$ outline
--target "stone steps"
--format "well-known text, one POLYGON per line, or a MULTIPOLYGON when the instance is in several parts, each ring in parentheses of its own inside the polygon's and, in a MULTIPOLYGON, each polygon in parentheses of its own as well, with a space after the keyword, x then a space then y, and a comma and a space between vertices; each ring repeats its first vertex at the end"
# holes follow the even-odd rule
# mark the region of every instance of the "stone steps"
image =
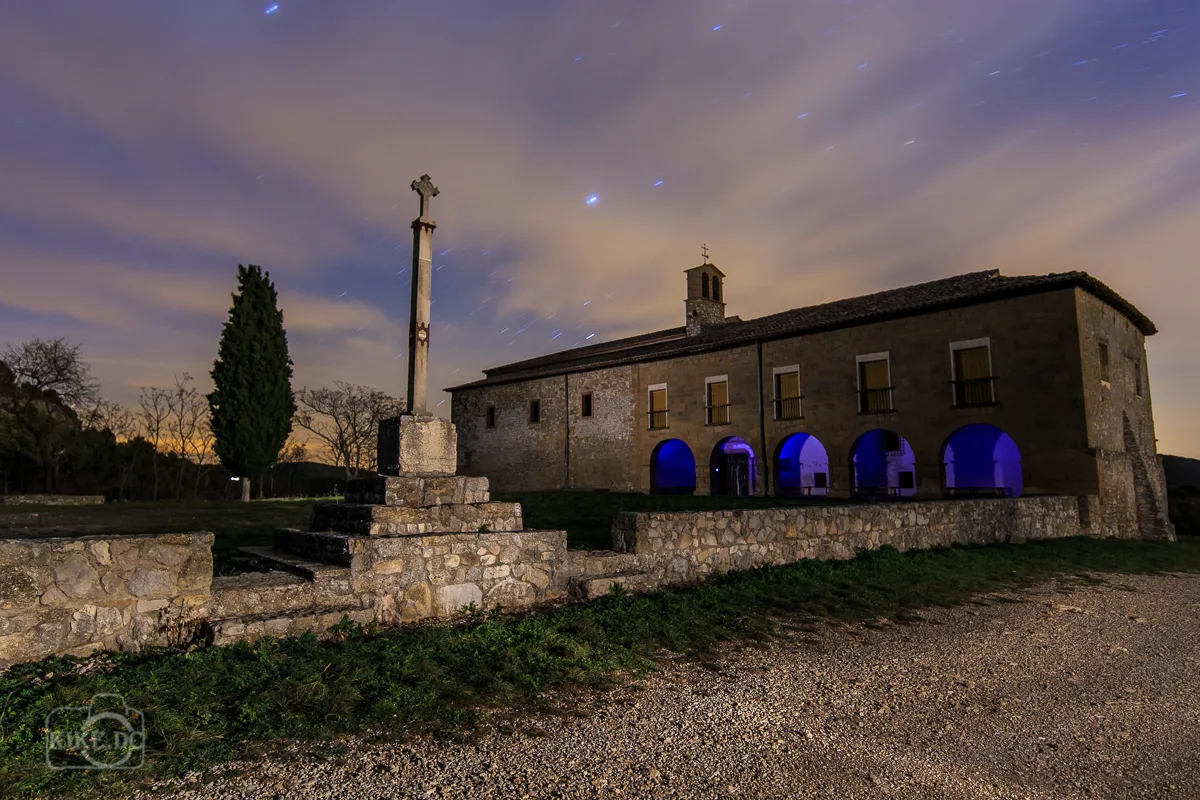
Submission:
POLYGON ((325 634, 345 616, 360 624, 366 624, 374 618, 374 610, 354 604, 348 604, 238 616, 208 621, 206 634, 211 644, 225 645, 240 641, 254 641, 264 636, 282 636, 301 633, 311 630, 318 636, 325 634))
POLYGON ((379 504, 393 506, 424 507, 448 504, 469 504, 484 503, 490 501, 489 480, 483 477, 450 476, 432 477, 399 477, 379 475, 368 478, 358 478, 350 481, 343 496, 346 503, 361 504, 379 504))
POLYGON ((266 562, 276 569, 288 572, 317 583, 344 580, 348 583, 350 571, 348 566, 316 560, 311 558, 282 551, 273 547, 245 546, 238 548, 239 552, 245 553, 266 562))
POLYGON ((420 535, 501 531, 520 531, 523 527, 521 504, 491 501, 483 503, 463 504, 445 504, 422 507, 416 507, 336 502, 319 502, 313 506, 310 529, 316 531, 330 531, 357 535, 386 536, 420 535))
POLYGON ((578 576, 570 579, 568 585, 568 595, 572 600, 589 601, 598 599, 608 594, 612 585, 617 584, 629 593, 638 593, 653 590, 660 585, 660 576, 647 572, 620 572, 611 574, 592 576, 578 576))
POLYGON ((567 550, 564 561, 564 567, 571 576, 597 576, 610 574, 639 572, 644 556, 632 553, 619 553, 608 550, 567 550))
POLYGON ((273 570, 265 573, 256 572, 214 577, 211 588, 212 592, 208 607, 208 616, 218 618, 234 617, 251 609, 258 613, 269 613, 295 610, 314 605, 313 582, 290 572, 273 570))
POLYGON ((349 567, 355 554, 361 551, 363 536, 327 531, 318 531, 285 528, 276 530, 273 539, 274 550, 311 560, 349 567))

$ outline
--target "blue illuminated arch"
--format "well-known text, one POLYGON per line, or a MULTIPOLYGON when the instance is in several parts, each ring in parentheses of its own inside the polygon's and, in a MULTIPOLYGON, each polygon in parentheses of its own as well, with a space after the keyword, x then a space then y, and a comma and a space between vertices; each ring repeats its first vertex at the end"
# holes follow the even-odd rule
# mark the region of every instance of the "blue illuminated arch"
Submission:
POLYGON ((861 496, 885 496, 912 497, 916 491, 915 455, 907 440, 895 432, 885 429, 875 429, 865 433, 855 441, 850 454, 852 493, 861 496))
POLYGON ((1021 454, 1014 440, 1000 428, 989 424, 975 423, 962 427, 949 437, 943 449, 944 489, 947 495, 1005 496, 1018 497, 1023 493, 1021 454))
POLYGON ((737 496, 749 496, 755 494, 757 485, 757 460, 752 446, 741 437, 732 436, 721 440, 714 448, 710 461, 710 493, 737 496))
POLYGON ((690 447, 680 439, 669 439, 660 443, 653 452, 651 460, 651 492, 658 494, 693 494, 696 487, 696 462, 690 447))
POLYGON ((829 459, 825 447, 816 437, 806 433, 795 433, 784 439, 779 445, 776 457, 776 494, 780 496, 826 495, 828 491, 829 471, 829 459))

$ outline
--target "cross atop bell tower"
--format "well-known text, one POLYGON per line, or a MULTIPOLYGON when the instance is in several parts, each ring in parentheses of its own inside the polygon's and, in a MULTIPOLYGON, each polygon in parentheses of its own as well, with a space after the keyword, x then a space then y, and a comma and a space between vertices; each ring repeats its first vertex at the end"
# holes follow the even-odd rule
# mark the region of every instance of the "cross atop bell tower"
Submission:
POLYGON ((686 270, 687 280, 687 293, 685 303, 685 324, 688 337, 700 334, 703 327, 723 323, 725 319, 725 304, 723 298, 723 284, 725 276, 716 266, 709 262, 707 245, 702 245, 703 263, 699 266, 686 270))

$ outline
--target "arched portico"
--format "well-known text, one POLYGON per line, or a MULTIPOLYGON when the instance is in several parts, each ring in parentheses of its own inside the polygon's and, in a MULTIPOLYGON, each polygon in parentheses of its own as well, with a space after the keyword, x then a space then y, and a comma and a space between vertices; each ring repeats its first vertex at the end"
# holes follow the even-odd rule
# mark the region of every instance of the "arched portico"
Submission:
POLYGON ((886 429, 874 429, 862 434, 852 445, 849 458, 852 495, 866 497, 912 497, 917 490, 915 454, 908 442, 896 432, 886 429))
POLYGON ((967 425, 954 432, 945 443, 942 456, 944 493, 949 496, 1004 496, 1019 497, 1023 492, 1021 454, 1014 440, 1000 428, 987 424, 977 423, 967 425))
POLYGON ((681 439, 668 439, 658 444, 653 451, 651 459, 651 493, 660 494, 694 494, 696 487, 696 462, 690 447, 681 439))
POLYGON ((752 446, 745 440, 737 436, 724 438, 714 447, 710 461, 710 493, 734 496, 750 496, 756 493, 758 465, 752 446))
POLYGON ((825 446, 814 436, 807 433, 796 433, 790 435, 781 442, 777 449, 775 461, 775 492, 777 496, 789 497, 804 496, 824 496, 828 493, 829 481, 829 459, 825 446))

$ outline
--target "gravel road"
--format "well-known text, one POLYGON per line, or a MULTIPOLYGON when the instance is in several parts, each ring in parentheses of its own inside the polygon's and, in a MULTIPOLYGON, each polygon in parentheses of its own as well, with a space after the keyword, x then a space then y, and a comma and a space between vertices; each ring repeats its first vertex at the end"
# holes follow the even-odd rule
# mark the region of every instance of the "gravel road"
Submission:
POLYGON ((347 754, 322 762, 242 764, 238 775, 222 776, 219 769, 159 790, 183 798, 708 798, 1054 798, 1200 798, 1200 575, 1116 576, 1111 584, 1069 591, 1051 585, 1010 597, 1014 602, 925 610, 922 621, 901 625, 885 622, 793 634, 763 649, 731 649, 718 657, 719 670, 677 661, 657 675, 579 703, 574 714, 523 719, 514 734, 486 733, 472 745, 438 745, 425 740, 384 747, 349 739, 347 754))

